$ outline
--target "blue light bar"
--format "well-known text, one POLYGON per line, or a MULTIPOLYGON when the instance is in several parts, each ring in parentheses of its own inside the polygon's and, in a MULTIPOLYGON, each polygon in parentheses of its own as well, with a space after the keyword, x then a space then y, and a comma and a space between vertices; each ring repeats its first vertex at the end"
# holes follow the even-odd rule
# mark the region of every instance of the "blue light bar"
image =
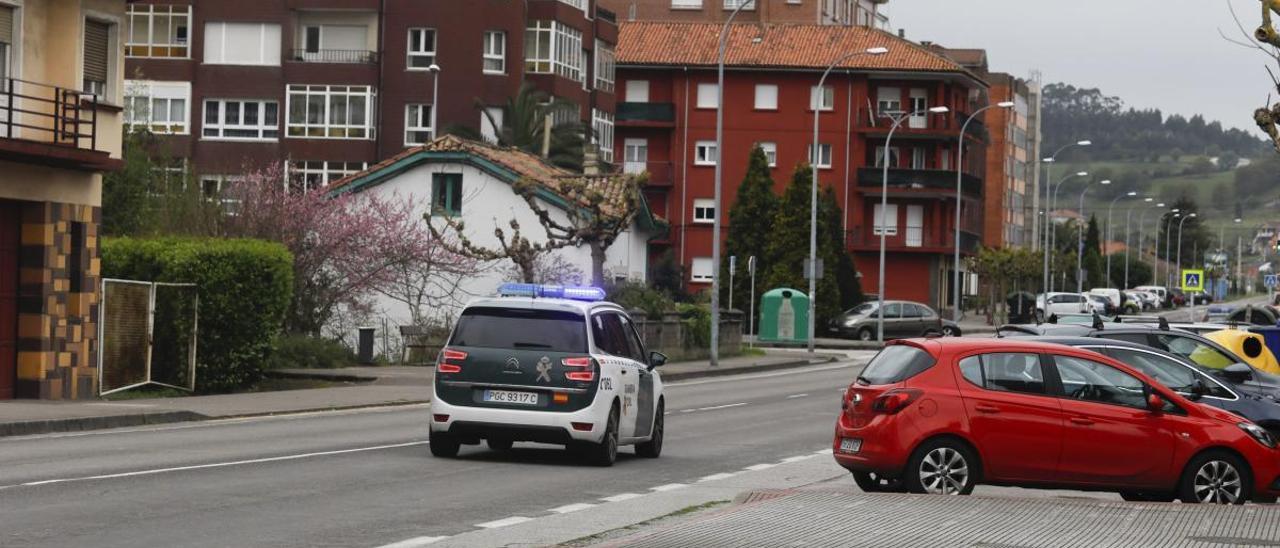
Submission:
POLYGON ((585 301, 600 301, 605 299, 605 293, 603 289, 594 287, 568 287, 557 285, 545 285, 522 283, 506 283, 501 285, 498 292, 502 297, 558 298, 585 301))

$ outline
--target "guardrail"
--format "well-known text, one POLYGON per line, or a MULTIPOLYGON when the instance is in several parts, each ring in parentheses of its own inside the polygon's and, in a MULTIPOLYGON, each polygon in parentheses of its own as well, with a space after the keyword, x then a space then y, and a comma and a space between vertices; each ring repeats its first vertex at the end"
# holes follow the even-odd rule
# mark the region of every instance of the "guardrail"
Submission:
POLYGON ((364 64, 376 63, 378 59, 378 52, 366 50, 348 50, 326 49, 313 50, 301 49, 293 49, 291 55, 291 61, 314 63, 364 64))

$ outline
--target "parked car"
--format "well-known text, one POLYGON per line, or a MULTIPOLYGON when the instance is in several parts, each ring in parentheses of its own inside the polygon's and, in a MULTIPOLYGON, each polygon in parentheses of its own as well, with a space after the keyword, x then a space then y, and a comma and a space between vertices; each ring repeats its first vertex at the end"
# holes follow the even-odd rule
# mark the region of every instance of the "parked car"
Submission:
POLYGON ((1135 290, 1130 290, 1129 293, 1138 300, 1141 304, 1142 311, 1149 311, 1157 309, 1161 307, 1161 301, 1158 295, 1149 291, 1135 290))
POLYGON ((1225 323, 1235 310, 1235 307, 1220 304, 1208 306, 1201 320, 1205 322, 1225 323))
POLYGON ((1093 294, 1086 294, 1086 296, 1093 305, 1093 310, 1097 311, 1101 314, 1112 315, 1117 313, 1117 307, 1113 305, 1109 298, 1103 295, 1093 294))
POLYGON ((1096 310, 1096 306, 1084 295, 1077 293, 1052 292, 1052 293, 1038 295, 1036 302, 1036 313, 1039 321, 1043 321, 1053 314, 1069 314, 1090 313, 1096 310))
POLYGON ((1188 303, 1186 293, 1179 288, 1170 288, 1170 300, 1173 307, 1179 307, 1184 306, 1188 303))
POLYGON ((1172 307, 1172 303, 1171 294, 1168 289, 1162 286, 1148 285, 1134 287, 1134 289, 1152 293, 1158 297, 1159 301, 1159 307, 1168 308, 1172 307))
POLYGON ((1276 440, 1267 430, 1230 412, 1193 402, 1140 371, 1107 356, 1092 351, 1033 341, 946 338, 894 342, 874 358, 844 393, 832 443, 835 461, 852 472, 855 482, 866 491, 899 491, 950 495, 969 494, 978 483, 1115 491, 1130 499, 1171 500, 1175 497, 1189 503, 1241 504, 1256 497, 1266 501, 1280 494, 1280 455, 1276 440))
POLYGON ((959 337, 964 335, 959 325, 954 321, 944 318, 942 321, 942 333, 944 336, 959 337))
MULTIPOLYGON (((893 300, 886 300, 885 304, 884 327, 884 338, 889 339, 917 337, 944 334, 943 322, 940 316, 928 306, 917 302, 893 300)), ((877 302, 865 302, 839 315, 828 324, 828 331, 839 336, 854 338, 865 341, 875 340, 877 336, 879 318, 877 302)))
POLYGON ((1228 315, 1225 321, 1231 323, 1265 326, 1276 326, 1279 319, 1280 321, 1280 309, 1265 304, 1260 306, 1248 305, 1244 307, 1238 308, 1228 315))
POLYGON ((1088 291, 1090 295, 1101 296, 1106 299, 1107 307, 1102 313, 1112 315, 1122 313, 1125 302, 1128 297, 1123 297, 1120 290, 1112 288, 1095 288, 1088 291))

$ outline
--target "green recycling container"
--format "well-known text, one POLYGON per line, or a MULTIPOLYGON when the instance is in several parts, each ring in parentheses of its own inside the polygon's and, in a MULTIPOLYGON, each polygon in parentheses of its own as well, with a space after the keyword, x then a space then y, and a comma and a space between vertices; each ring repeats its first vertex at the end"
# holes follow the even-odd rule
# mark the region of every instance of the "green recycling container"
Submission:
POLYGON ((805 293, 789 288, 776 288, 764 293, 761 298, 760 313, 760 322, 758 339, 763 342, 804 344, 808 342, 807 334, 809 311, 809 298, 805 293))

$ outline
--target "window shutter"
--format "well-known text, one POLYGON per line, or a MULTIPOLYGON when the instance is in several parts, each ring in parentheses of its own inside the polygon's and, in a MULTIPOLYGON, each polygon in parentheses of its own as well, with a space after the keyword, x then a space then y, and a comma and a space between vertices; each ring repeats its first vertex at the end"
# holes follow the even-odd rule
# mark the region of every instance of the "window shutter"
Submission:
POLYGON ((86 20, 84 38, 84 79, 88 81, 105 83, 107 81, 109 41, 109 26, 105 23, 90 20, 86 20))
POLYGON ((9 44, 13 44, 13 8, 0 6, 0 43, 9 44))

